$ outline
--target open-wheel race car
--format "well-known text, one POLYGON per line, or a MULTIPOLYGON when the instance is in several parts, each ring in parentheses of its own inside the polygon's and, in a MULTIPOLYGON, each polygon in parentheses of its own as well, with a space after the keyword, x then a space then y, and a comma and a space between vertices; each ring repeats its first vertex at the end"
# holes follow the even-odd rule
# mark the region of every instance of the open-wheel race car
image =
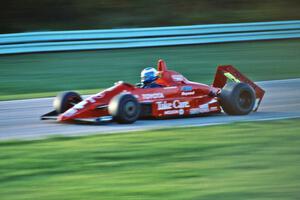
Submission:
POLYGON ((183 117, 214 113, 219 113, 223 111, 230 115, 245 115, 257 110, 264 95, 265 91, 230 65, 218 67, 213 84, 209 85, 190 81, 178 72, 168 70, 164 60, 159 60, 157 68, 160 77, 155 81, 163 87, 151 88, 141 88, 135 85, 119 81, 113 86, 83 100, 79 94, 75 92, 62 92, 53 100, 54 110, 40 117, 43 120, 50 119, 54 119, 60 122, 72 122, 76 121, 93 122, 115 121, 119 123, 132 123, 141 118, 156 118, 183 117))

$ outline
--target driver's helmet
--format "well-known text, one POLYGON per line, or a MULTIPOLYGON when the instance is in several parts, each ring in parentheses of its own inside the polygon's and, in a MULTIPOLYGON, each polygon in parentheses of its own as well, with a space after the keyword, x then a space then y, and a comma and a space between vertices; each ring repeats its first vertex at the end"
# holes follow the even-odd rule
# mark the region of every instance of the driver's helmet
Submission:
POLYGON ((158 72, 155 68, 151 67, 147 67, 149 68, 144 68, 146 69, 142 70, 141 75, 141 82, 145 84, 150 83, 154 81, 158 78, 158 72))

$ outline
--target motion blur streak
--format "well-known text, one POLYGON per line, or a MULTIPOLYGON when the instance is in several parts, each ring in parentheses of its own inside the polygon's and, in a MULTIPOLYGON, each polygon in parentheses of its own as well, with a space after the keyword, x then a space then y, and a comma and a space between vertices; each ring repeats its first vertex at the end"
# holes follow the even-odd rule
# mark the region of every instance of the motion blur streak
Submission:
POLYGON ((215 116, 166 120, 141 120, 131 125, 121 125, 113 123, 104 125, 86 125, 62 124, 51 122, 40 121, 39 116, 52 108, 52 98, 26 100, 6 101, 0 102, 0 140, 13 139, 36 139, 56 135, 63 135, 67 136, 91 134, 96 132, 101 134, 142 130, 148 129, 163 128, 178 126, 200 126, 216 124, 230 123, 240 121, 249 121, 293 118, 300 117, 300 93, 297 92, 300 85, 300 79, 291 79, 289 80, 267 81, 259 82, 257 83, 266 90, 266 95, 258 112, 245 116, 228 116, 224 114, 215 116))

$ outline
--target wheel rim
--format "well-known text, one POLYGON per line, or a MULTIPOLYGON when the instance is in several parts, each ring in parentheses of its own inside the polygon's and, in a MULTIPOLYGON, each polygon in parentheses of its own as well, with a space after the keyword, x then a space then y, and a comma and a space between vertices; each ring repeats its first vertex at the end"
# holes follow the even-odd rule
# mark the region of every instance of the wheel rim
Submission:
POLYGON ((239 103, 242 108, 247 109, 252 105, 252 101, 251 94, 249 92, 245 91, 244 91, 240 93, 239 98, 239 103))
POLYGON ((134 102, 133 101, 129 101, 125 104, 124 108, 125 112, 128 117, 133 117, 135 115, 136 111, 136 106, 134 102))

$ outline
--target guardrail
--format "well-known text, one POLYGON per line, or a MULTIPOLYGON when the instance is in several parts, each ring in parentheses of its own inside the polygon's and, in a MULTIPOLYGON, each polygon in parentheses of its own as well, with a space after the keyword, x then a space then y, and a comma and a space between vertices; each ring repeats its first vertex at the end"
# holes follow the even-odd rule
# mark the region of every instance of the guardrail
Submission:
POLYGON ((300 38, 300 20, 295 20, 291 21, 264 22, 250 23, 221 24, 207 25, 181 26, 145 28, 116 29, 108 30, 94 30, 72 31, 35 32, 29 33, 0 34, 0 54, 31 53, 38 52, 61 51, 84 50, 109 49, 123 48, 146 47, 198 44, 228 42, 243 41, 260 40, 277 39, 300 38))

